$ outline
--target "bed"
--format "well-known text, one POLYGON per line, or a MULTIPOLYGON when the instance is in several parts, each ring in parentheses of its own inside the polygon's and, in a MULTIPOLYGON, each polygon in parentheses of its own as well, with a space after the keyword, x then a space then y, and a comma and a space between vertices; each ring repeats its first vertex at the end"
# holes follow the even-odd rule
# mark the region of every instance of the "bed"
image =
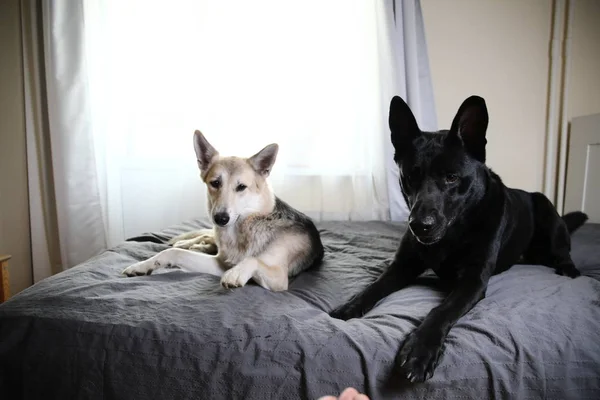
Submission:
POLYGON ((402 339, 445 295, 436 277, 426 272, 415 285, 385 298, 363 318, 345 322, 330 318, 327 313, 376 278, 391 258, 405 229, 404 223, 376 222, 330 222, 318 224, 326 250, 325 262, 294 279, 288 292, 272 293, 252 284, 235 290, 221 289, 218 277, 172 270, 157 271, 153 276, 125 278, 118 275, 127 266, 167 248, 166 241, 177 233, 209 226, 205 220, 195 220, 165 230, 136 237, 73 268, 37 283, 0 306, 0 398, 8 399, 315 399, 352 385, 375 399, 459 399, 514 398, 599 399, 600 391, 600 224, 586 224, 573 235, 573 258, 585 275, 574 280, 556 275, 549 267, 520 264, 491 279, 485 299, 457 323, 447 340, 445 353, 432 379, 422 384, 410 384, 393 373, 393 361, 402 339))

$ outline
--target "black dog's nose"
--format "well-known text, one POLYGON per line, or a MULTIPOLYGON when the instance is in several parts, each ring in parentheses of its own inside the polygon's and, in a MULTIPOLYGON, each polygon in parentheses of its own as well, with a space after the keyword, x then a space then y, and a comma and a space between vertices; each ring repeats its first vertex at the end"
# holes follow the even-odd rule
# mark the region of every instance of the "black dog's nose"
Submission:
POLYGON ((220 226, 224 226, 228 223, 230 219, 229 215, 225 212, 219 212, 214 215, 214 220, 216 224, 220 226))
POLYGON ((413 234, 418 235, 416 236, 426 235, 430 232, 435 225, 436 221, 433 215, 429 214, 422 218, 417 218, 411 215, 408 221, 413 234))

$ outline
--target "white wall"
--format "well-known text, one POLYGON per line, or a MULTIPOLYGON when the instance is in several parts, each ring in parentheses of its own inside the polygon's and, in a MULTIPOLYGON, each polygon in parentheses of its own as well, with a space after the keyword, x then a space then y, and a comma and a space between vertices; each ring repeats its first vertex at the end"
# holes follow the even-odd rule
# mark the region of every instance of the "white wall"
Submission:
MULTIPOLYGON (((490 115, 488 135, 488 163, 503 179, 507 185, 528 190, 542 191, 545 153, 545 138, 549 72, 549 56, 552 22, 552 0, 421 0, 432 72, 439 128, 448 128, 459 105, 468 95, 477 94, 486 99, 490 115)), ((568 113, 570 117, 600 112, 600 0, 574 0, 572 51, 568 113)))

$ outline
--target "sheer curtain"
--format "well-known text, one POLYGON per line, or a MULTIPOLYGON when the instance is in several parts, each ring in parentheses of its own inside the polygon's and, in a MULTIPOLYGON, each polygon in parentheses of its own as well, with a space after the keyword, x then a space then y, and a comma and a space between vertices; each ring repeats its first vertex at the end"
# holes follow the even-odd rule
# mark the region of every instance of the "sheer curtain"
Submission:
POLYGON ((270 180, 277 195, 316 219, 371 220, 403 219, 407 214, 397 186, 397 172, 391 158, 387 113, 391 96, 401 93, 418 112, 427 108, 426 119, 434 114, 419 1, 309 0, 301 2, 270 0, 243 1, 177 0, 168 2, 148 0, 88 0, 79 2, 43 2, 45 67, 50 135, 61 252, 64 267, 71 267, 106 247, 145 231, 157 230, 190 218, 206 215, 205 189, 199 177, 192 145, 192 132, 199 128, 222 155, 250 156, 269 143, 277 142, 281 148, 270 180))
POLYGON ((200 129, 222 154, 249 156, 269 143, 279 142, 280 151, 271 179, 275 192, 294 206, 319 219, 384 219, 389 214, 385 184, 385 166, 383 160, 383 128, 380 123, 381 98, 378 68, 376 10, 372 2, 322 1, 288 2, 269 0, 228 2, 181 0, 168 3, 131 0, 125 2, 86 2, 84 8, 85 46, 91 106, 91 125, 97 145, 96 156, 111 174, 107 179, 108 224, 116 240, 148 230, 154 230, 206 212, 204 189, 199 179, 191 140, 194 129, 200 129))

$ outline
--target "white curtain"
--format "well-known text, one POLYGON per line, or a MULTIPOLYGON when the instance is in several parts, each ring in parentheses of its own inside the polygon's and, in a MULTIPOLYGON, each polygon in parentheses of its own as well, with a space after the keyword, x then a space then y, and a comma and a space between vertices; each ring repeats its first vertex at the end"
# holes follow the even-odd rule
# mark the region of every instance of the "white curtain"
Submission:
MULTIPOLYGON (((386 4, 387 17, 392 10, 391 23, 386 26, 385 32, 379 35, 386 37, 386 46, 380 52, 380 56, 384 62, 382 75, 389 79, 382 87, 382 92, 387 106, 394 95, 398 95, 407 101, 421 129, 427 131, 434 131, 438 130, 431 75, 429 65, 423 18, 419 0, 392 0, 386 4)), ((400 190, 398 168, 393 159, 394 150, 389 137, 389 132, 387 128, 388 108, 385 112, 386 124, 386 151, 385 158, 387 174, 387 185, 390 216, 392 221, 403 221, 407 219, 409 211, 400 190)), ((390 21, 389 16, 385 21, 390 21)))
POLYGON ((434 128, 435 117, 419 0, 391 1, 350 0, 255 1, 174 0, 169 2, 150 0, 88 0, 42 2, 49 123, 61 253, 64 267, 73 266, 101 250, 145 231, 153 231, 206 213, 205 189, 199 178, 192 143, 192 132, 199 128, 222 155, 250 156, 272 141, 281 145, 271 179, 276 195, 318 220, 400 220, 406 218, 406 208, 399 192, 387 125, 388 102, 395 93, 407 98, 424 127, 434 128))

